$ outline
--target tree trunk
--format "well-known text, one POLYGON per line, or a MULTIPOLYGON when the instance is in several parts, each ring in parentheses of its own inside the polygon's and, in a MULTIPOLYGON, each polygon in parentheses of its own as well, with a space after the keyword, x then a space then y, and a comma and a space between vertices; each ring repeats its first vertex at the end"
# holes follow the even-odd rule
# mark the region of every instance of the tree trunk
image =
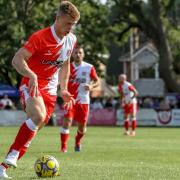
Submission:
POLYGON ((180 92, 180 85, 177 80, 176 74, 174 73, 173 66, 173 59, 171 51, 168 40, 166 36, 166 35, 161 18, 160 11, 160 1, 158 0, 152 0, 153 10, 154 14, 154 21, 156 25, 156 32, 153 32, 154 35, 152 37, 157 49, 159 53, 159 68, 160 76, 165 82, 167 89, 171 92, 180 92))
POLYGON ((154 42, 158 50, 159 54, 159 67, 160 77, 165 81, 167 89, 171 92, 180 92, 180 84, 178 83, 176 75, 173 70, 173 63, 172 65, 173 60, 171 52, 168 41, 167 40, 163 33, 159 33, 158 38, 154 39, 154 42))

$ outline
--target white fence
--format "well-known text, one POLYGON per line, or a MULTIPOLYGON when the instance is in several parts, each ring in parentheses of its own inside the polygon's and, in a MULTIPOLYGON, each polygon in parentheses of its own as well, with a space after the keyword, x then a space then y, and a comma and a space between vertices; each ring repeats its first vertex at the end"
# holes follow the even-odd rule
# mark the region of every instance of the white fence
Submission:
POLYGON ((20 126, 18 125, 22 124, 22 122, 26 120, 26 115, 24 111, 18 110, 0 110, 0 126, 20 126))
MULTIPOLYGON (((138 111, 137 118, 138 126, 168 126, 180 126, 180 109, 175 109, 167 111, 156 111, 153 109, 141 109, 138 111)), ((23 122, 26 120, 26 113, 25 115, 24 111, 6 110, 1 110, 0 113, 0 126, 18 126, 23 122)), ((112 124, 109 120, 107 124, 107 121, 104 117, 105 116, 98 116, 98 122, 96 122, 97 117, 93 119, 90 124, 93 125, 119 125, 123 125, 123 113, 121 109, 119 110, 117 110, 115 115, 113 116, 116 119, 112 118, 112 124), (103 120, 106 121, 106 122, 103 123, 103 120), (99 118, 102 117, 102 119, 99 118)), ((114 113, 114 109, 112 109, 112 114, 114 113)), ((109 114, 111 110, 107 110, 108 112, 109 114)), ((92 113, 91 111, 91 115, 92 117, 92 113)))
MULTIPOLYGON (((157 122, 157 114, 155 110, 153 109, 140 109, 137 114, 137 120, 138 126, 156 126, 157 122)), ((117 115, 116 113, 117 121, 117 125, 123 125, 123 113, 122 109, 118 109, 120 110, 117 110, 117 115)))

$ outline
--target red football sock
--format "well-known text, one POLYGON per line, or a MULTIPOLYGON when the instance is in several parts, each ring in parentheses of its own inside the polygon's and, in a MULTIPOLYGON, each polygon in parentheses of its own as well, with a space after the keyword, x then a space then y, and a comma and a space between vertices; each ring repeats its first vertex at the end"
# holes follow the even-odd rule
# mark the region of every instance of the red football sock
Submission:
POLYGON ((124 121, 124 127, 127 132, 129 128, 129 121, 124 121))
POLYGON ((69 133, 67 134, 60 133, 61 145, 61 149, 66 149, 67 148, 67 144, 69 137, 69 133))
POLYGON ((26 147, 24 146, 20 151, 19 155, 18 160, 26 153, 28 147, 26 147))
MULTIPOLYGON (((21 152, 21 148, 22 150, 26 145, 27 144, 32 140, 36 133, 36 131, 31 130, 27 125, 25 121, 21 126, 14 142, 10 148, 9 152, 13 149, 20 152, 21 154, 25 154, 21 152)), ((21 156, 22 158, 22 155, 21 156)))
POLYGON ((136 120, 137 119, 133 119, 132 122, 132 130, 134 131, 135 130, 137 125, 136 120))
POLYGON ((77 133, 75 137, 75 144, 76 146, 80 146, 80 145, 81 141, 80 143, 81 138, 85 135, 84 134, 79 132, 78 130, 77 133))
POLYGON ((1 165, 6 169, 8 169, 10 167, 2 162, 1 165))

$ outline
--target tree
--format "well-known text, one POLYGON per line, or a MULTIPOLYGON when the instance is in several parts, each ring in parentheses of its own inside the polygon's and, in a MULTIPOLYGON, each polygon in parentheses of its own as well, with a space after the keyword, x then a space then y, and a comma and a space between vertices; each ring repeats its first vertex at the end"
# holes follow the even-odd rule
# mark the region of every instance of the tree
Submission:
POLYGON ((107 6, 103 5, 97 1, 90 0, 86 1, 84 1, 78 0, 80 1, 75 1, 79 8, 81 13, 81 17, 80 21, 77 26, 76 31, 76 32, 78 39, 78 44, 84 48, 85 52, 86 55, 85 60, 91 63, 95 66, 99 73, 100 75, 101 73, 98 67, 99 66, 99 62, 101 62, 105 64, 107 63, 106 61, 107 59, 102 55, 107 54, 108 54, 108 37, 109 33, 108 30, 109 22, 107 16, 108 18, 108 10, 107 6))
POLYGON ((179 2, 175 0, 150 0, 145 3, 141 0, 115 0, 109 2, 111 7, 112 12, 114 21, 112 26, 117 26, 119 23, 123 29, 116 33, 119 39, 132 28, 136 27, 143 31, 154 43, 159 53, 160 58, 159 65, 160 63, 159 69, 160 75, 164 80, 169 91, 180 92, 180 85, 178 77, 175 70, 173 64, 176 64, 174 60, 177 59, 172 55, 176 56, 180 56, 178 52, 180 40, 180 33, 178 23, 177 24, 178 14, 174 17, 169 13, 174 12, 174 9, 179 2), (176 36, 176 38, 172 37, 176 36))
POLYGON ((20 48, 27 38, 32 32, 44 27, 48 25, 53 22, 55 11, 55 4, 58 2, 54 0, 22 0, 24 1, 18 0, 10 0, 10 1, 0 0, 0 50, 1 48, 0 55, 0 81, 5 82, 12 85, 17 85, 20 81, 20 77, 11 65, 11 61, 13 57, 15 52, 20 48))
MULTIPOLYGON (((31 33, 45 27, 51 25, 54 21, 57 9, 59 5, 60 0, 9 0, 8 3, 4 0, 0 0, 0 60, 0 81, 5 82, 12 85, 17 85, 20 81, 20 75, 15 71, 11 65, 11 61, 13 57, 15 52, 20 48, 27 39, 31 33)), ((81 13, 81 17, 80 21, 77 26, 75 32, 78 38, 78 43, 84 47, 87 61, 88 61, 98 67, 98 61, 104 61, 105 59, 102 55, 107 52, 106 44, 107 44, 106 28, 107 26, 107 7, 103 5, 97 1, 89 0, 89 1, 71 0, 79 8, 81 13)))

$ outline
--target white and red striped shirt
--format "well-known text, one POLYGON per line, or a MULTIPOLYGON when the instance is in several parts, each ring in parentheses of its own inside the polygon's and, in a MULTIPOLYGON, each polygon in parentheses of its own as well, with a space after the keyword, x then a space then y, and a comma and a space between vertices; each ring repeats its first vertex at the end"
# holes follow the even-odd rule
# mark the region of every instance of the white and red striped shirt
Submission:
POLYGON ((89 104, 90 102, 89 91, 85 90, 84 85, 86 84, 90 84, 91 80, 99 78, 98 77, 96 71, 93 65, 89 64, 90 63, 83 62, 79 65, 78 66, 73 62, 72 61, 70 68, 70 72, 71 70, 68 86, 68 90, 72 95, 73 93, 74 97, 78 103, 83 104, 89 104))
POLYGON ((134 97, 132 96, 134 96, 134 92, 135 88, 132 84, 126 81, 122 84, 119 84, 118 88, 119 94, 120 92, 123 96, 124 100, 123 104, 124 102, 124 104, 137 103, 137 99, 134 97))

